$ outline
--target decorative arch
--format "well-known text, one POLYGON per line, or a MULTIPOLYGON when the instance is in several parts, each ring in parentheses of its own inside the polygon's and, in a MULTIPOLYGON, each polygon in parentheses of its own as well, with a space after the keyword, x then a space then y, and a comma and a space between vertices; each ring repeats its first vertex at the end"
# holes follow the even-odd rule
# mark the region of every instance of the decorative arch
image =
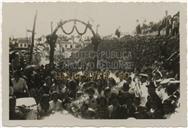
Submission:
MULTIPOLYGON (((100 34, 98 34, 93 30, 92 26, 89 22, 87 23, 83 21, 76 19, 68 19, 70 20, 60 21, 57 26, 51 34, 46 37, 47 39, 47 41, 50 45, 50 65, 53 66, 54 62, 54 54, 55 44, 58 36, 56 34, 59 29, 61 29, 62 30, 64 34, 69 35, 73 33, 75 30, 79 35, 83 35, 87 32, 88 28, 91 32, 93 36, 92 39, 92 43, 94 46, 94 51, 97 52, 99 43, 100 43, 101 39, 99 35, 100 34), (62 27, 66 24, 71 22, 74 22, 74 24, 70 32, 68 32, 62 27), (82 32, 79 31, 76 25, 77 22, 83 24, 85 27, 84 31, 82 32)), ((97 55, 95 59, 94 57, 95 67, 96 69, 97 67, 97 55)))
POLYGON ((83 35, 87 32, 88 28, 91 32, 94 38, 96 35, 96 34, 92 28, 92 26, 89 22, 87 23, 83 21, 76 19, 69 19, 71 20, 61 21, 59 22, 57 26, 54 30, 52 34, 57 34, 55 33, 59 30, 57 29, 61 29, 63 32, 64 33, 68 35, 72 34, 74 31, 75 29, 76 31, 79 35, 83 35), (66 32, 63 27, 63 25, 68 24, 66 23, 71 23, 69 22, 74 22, 73 28, 72 28, 71 32, 66 32), (84 32, 79 32, 78 27, 77 29, 76 24, 77 22, 83 24, 85 27, 84 32))

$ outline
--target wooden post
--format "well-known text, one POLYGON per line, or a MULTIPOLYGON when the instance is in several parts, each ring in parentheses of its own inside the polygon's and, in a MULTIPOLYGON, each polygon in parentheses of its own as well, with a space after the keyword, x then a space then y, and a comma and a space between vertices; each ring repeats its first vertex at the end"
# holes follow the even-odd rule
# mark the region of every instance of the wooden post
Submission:
POLYGON ((33 51, 34 43, 35 29, 37 16, 37 10, 34 18, 34 21, 32 33, 32 41, 31 43, 30 54, 29 62, 31 65, 32 61, 32 57, 33 51))

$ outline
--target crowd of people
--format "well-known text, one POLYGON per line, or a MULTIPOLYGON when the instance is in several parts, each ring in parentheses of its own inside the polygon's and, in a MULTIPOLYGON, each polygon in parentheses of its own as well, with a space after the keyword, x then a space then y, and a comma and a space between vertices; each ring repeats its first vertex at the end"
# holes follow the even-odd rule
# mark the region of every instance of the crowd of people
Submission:
POLYGON ((146 24, 146 21, 144 21, 143 25, 140 25, 139 20, 137 20, 138 26, 137 24, 136 30, 136 34, 146 34, 154 32, 157 32, 159 36, 160 34, 161 36, 161 31, 163 30, 165 31, 165 35, 169 36, 170 35, 174 36, 179 34, 179 22, 180 12, 175 13, 177 14, 172 15, 172 16, 168 14, 168 11, 165 12, 165 17, 160 21, 157 23, 150 22, 149 24, 146 24))
MULTIPOLYGON (((111 51, 111 49, 115 49, 119 51, 130 51, 136 67, 131 71, 112 69, 99 69, 95 70, 85 69, 68 70, 58 65, 29 65, 24 57, 27 56, 17 52, 10 53, 9 78, 9 115, 10 119, 26 119, 25 114, 27 111, 22 108, 17 109, 16 104, 17 99, 27 97, 33 97, 36 101, 38 120, 57 112, 61 112, 66 111, 78 118, 91 119, 126 119, 130 118, 141 119, 165 119, 169 118, 178 112, 180 105, 179 101, 180 95, 179 56, 179 13, 178 13, 172 17, 167 15, 161 23, 161 28, 159 27, 158 26, 159 34, 162 27, 166 29, 166 36, 134 36, 126 37, 125 42, 120 40, 119 44, 115 41, 111 43, 107 40, 100 44, 100 48, 104 50, 107 49, 111 51)), ((141 34, 141 30, 137 28, 137 34, 141 34)), ((87 46, 85 49, 90 50, 87 46)))
POLYGON ((180 89, 179 85, 180 85, 178 74, 175 74, 169 71, 160 72, 159 64, 155 63, 151 72, 140 72, 136 71, 132 72, 103 70, 91 71, 77 71, 73 72, 61 70, 54 67, 53 68, 48 65, 42 66, 44 65, 38 66, 32 65, 23 67, 18 65, 10 68, 10 90, 9 94, 10 98, 10 119, 24 119, 24 114, 15 110, 16 99, 23 97, 33 97, 37 103, 38 113, 38 119, 42 119, 44 117, 57 111, 67 111, 75 116, 75 117, 87 119, 125 119, 129 118, 144 119, 164 119, 168 118, 173 114, 177 112, 179 107, 180 89))

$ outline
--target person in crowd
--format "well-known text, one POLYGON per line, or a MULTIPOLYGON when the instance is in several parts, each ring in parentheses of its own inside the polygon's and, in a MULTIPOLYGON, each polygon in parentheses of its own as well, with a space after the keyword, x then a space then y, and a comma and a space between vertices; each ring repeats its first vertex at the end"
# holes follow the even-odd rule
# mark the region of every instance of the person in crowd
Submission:
POLYGON ((168 36, 172 30, 172 20, 171 15, 167 15, 169 16, 166 16, 163 22, 164 22, 166 31, 166 36, 168 36))
POLYGON ((15 72, 14 77, 12 80, 12 82, 11 82, 13 86, 15 97, 16 95, 16 98, 26 97, 29 96, 29 92, 28 87, 26 81, 21 77, 21 73, 22 72, 19 71, 15 72))
POLYGON ((175 36, 173 35, 178 35, 179 33, 179 14, 177 13, 178 14, 174 15, 172 23, 172 35, 175 36))
POLYGON ((111 99, 111 105, 107 108, 109 108, 109 118, 112 119, 123 119, 127 118, 126 109, 126 107, 121 105, 120 104, 118 99, 118 95, 113 93, 112 92, 111 99))
POLYGON ((79 89, 82 90, 84 85, 87 83, 86 76, 84 75, 82 75, 80 76, 79 89))
POLYGON ((104 90, 104 96, 106 100, 106 102, 109 106, 110 105, 110 101, 111 93, 111 87, 106 87, 104 90))
POLYGON ((98 88, 97 86, 98 90, 98 92, 101 96, 102 89, 103 91, 106 86, 107 86, 107 82, 104 77, 104 74, 100 74, 99 77, 98 81, 97 82, 98 88))
POLYGON ((40 104, 39 102, 38 107, 39 118, 43 118, 45 116, 49 115, 51 112, 49 101, 49 96, 50 98, 49 94, 43 94, 40 100, 40 104))
POLYGON ((97 105, 96 114, 96 118, 99 119, 108 119, 109 117, 109 112, 108 108, 107 99, 104 97, 99 97, 97 100, 97 105))
POLYGON ((94 88, 91 87, 87 89, 86 92, 87 93, 89 97, 88 96, 87 102, 88 106, 93 109, 96 109, 97 105, 97 97, 95 97, 95 92, 94 88))
POLYGON ((137 24, 136 29, 136 34, 141 34, 141 27, 138 19, 136 20, 137 24))
POLYGON ((123 75, 126 75, 124 73, 120 73, 119 76, 120 82, 118 84, 118 88, 122 88, 123 86, 127 81, 124 79, 127 78, 123 75))
POLYGON ((119 92, 119 101, 121 105, 128 103, 127 102, 127 97, 130 93, 129 92, 129 84, 128 83, 124 83, 124 84, 120 91, 119 92))
POLYGON ((127 113, 126 111, 127 117, 133 117, 134 119, 135 115, 135 114, 137 107, 134 101, 135 97, 133 94, 128 93, 126 97, 127 99, 126 100, 126 104, 125 104, 127 109, 127 113))
POLYGON ((153 119, 161 119, 162 117, 162 101, 157 94, 155 90, 156 90, 156 88, 154 84, 154 82, 150 82, 150 83, 148 86, 147 84, 148 90, 149 95, 147 99, 146 107, 148 111, 148 118, 153 119))
POLYGON ((61 111, 62 109, 62 101, 59 100, 59 96, 57 91, 54 91, 52 94, 52 100, 49 102, 51 111, 53 112, 54 111, 61 111))
POLYGON ((156 84, 158 84, 158 87, 156 88, 156 92, 159 97, 162 101, 163 104, 164 100, 165 100, 169 97, 167 93, 166 88, 170 79, 166 79, 157 81, 156 80, 156 84))
POLYGON ((147 101, 148 93, 148 87, 147 89, 148 81, 147 82, 148 75, 146 74, 142 74, 141 72, 140 77, 140 91, 139 89, 140 93, 139 91, 140 95, 139 93, 140 97, 140 105, 141 107, 145 107, 147 101))
POLYGON ((20 112, 16 111, 16 98, 14 94, 14 91, 11 79, 10 79, 9 83, 10 81, 9 95, 9 119, 11 120, 24 119, 23 116, 24 114, 20 112))
POLYGON ((88 104, 84 102, 81 107, 80 112, 81 113, 81 117, 86 119, 90 118, 87 116, 89 115, 88 108, 89 108, 88 104))
POLYGON ((20 61, 20 56, 18 52, 14 52, 11 57, 10 59, 11 61, 12 68, 15 72, 16 71, 20 70, 21 67, 20 64, 21 66, 20 61))
POLYGON ((73 80, 70 80, 67 85, 67 94, 70 99, 73 100, 76 98, 77 86, 77 84, 78 86, 77 81, 73 80))
POLYGON ((44 94, 50 94, 50 89, 53 83, 52 78, 49 76, 48 75, 45 79, 45 83, 39 88, 39 97, 40 97, 44 94))
POLYGON ((116 82, 114 78, 110 77, 109 79, 108 77, 108 83, 107 84, 109 88, 110 86, 110 88, 116 85, 116 82))
POLYGON ((120 30, 120 26, 116 29, 115 34, 118 38, 120 38, 121 34, 120 30))
POLYGON ((37 72, 33 71, 31 75, 29 75, 31 76, 27 78, 27 82, 29 86, 29 90, 31 98, 32 97, 34 97, 36 102, 39 103, 39 99, 40 99, 38 96, 38 89, 41 85, 40 86, 41 82, 41 81, 37 72), (28 79, 29 78, 31 79, 28 79))
POLYGON ((175 112, 177 107, 178 107, 179 103, 178 105, 179 93, 179 81, 169 81, 169 82, 166 88, 166 91, 168 95, 168 97, 165 101, 164 99, 163 106, 163 114, 164 114, 163 118, 169 118, 172 114, 173 113, 175 112))

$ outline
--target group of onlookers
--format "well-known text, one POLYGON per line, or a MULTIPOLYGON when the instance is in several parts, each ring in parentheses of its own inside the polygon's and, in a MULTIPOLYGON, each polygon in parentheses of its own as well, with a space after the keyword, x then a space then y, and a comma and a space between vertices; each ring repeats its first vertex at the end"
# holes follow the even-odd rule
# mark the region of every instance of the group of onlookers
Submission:
POLYGON ((149 22, 151 23, 147 25, 144 21, 143 25, 140 25, 139 20, 137 20, 138 25, 136 27, 136 34, 146 34, 154 32, 157 32, 159 36, 160 34, 161 36, 161 31, 163 30, 165 31, 165 35, 170 35, 174 36, 175 35, 179 35, 179 27, 180 21, 179 23, 180 13, 178 12, 174 15, 173 16, 169 15, 168 16, 168 11, 166 11, 166 15, 165 16, 162 20, 157 23, 149 22))
POLYGON ((16 98, 27 97, 34 97, 38 107, 38 117, 39 119, 57 111, 67 111, 77 117, 89 119, 125 119, 129 118, 144 119, 161 119, 168 118, 172 114, 176 112, 179 106, 179 100, 180 96, 179 87, 180 83, 178 77, 172 74, 168 70, 166 73, 162 73, 157 69, 150 73, 138 72, 112 71, 107 70, 105 71, 79 71, 75 72, 59 71, 56 69, 51 70, 47 64, 46 66, 34 67, 30 69, 19 70, 12 74, 10 81, 10 114, 12 119, 22 119, 24 114, 15 111, 16 98))

